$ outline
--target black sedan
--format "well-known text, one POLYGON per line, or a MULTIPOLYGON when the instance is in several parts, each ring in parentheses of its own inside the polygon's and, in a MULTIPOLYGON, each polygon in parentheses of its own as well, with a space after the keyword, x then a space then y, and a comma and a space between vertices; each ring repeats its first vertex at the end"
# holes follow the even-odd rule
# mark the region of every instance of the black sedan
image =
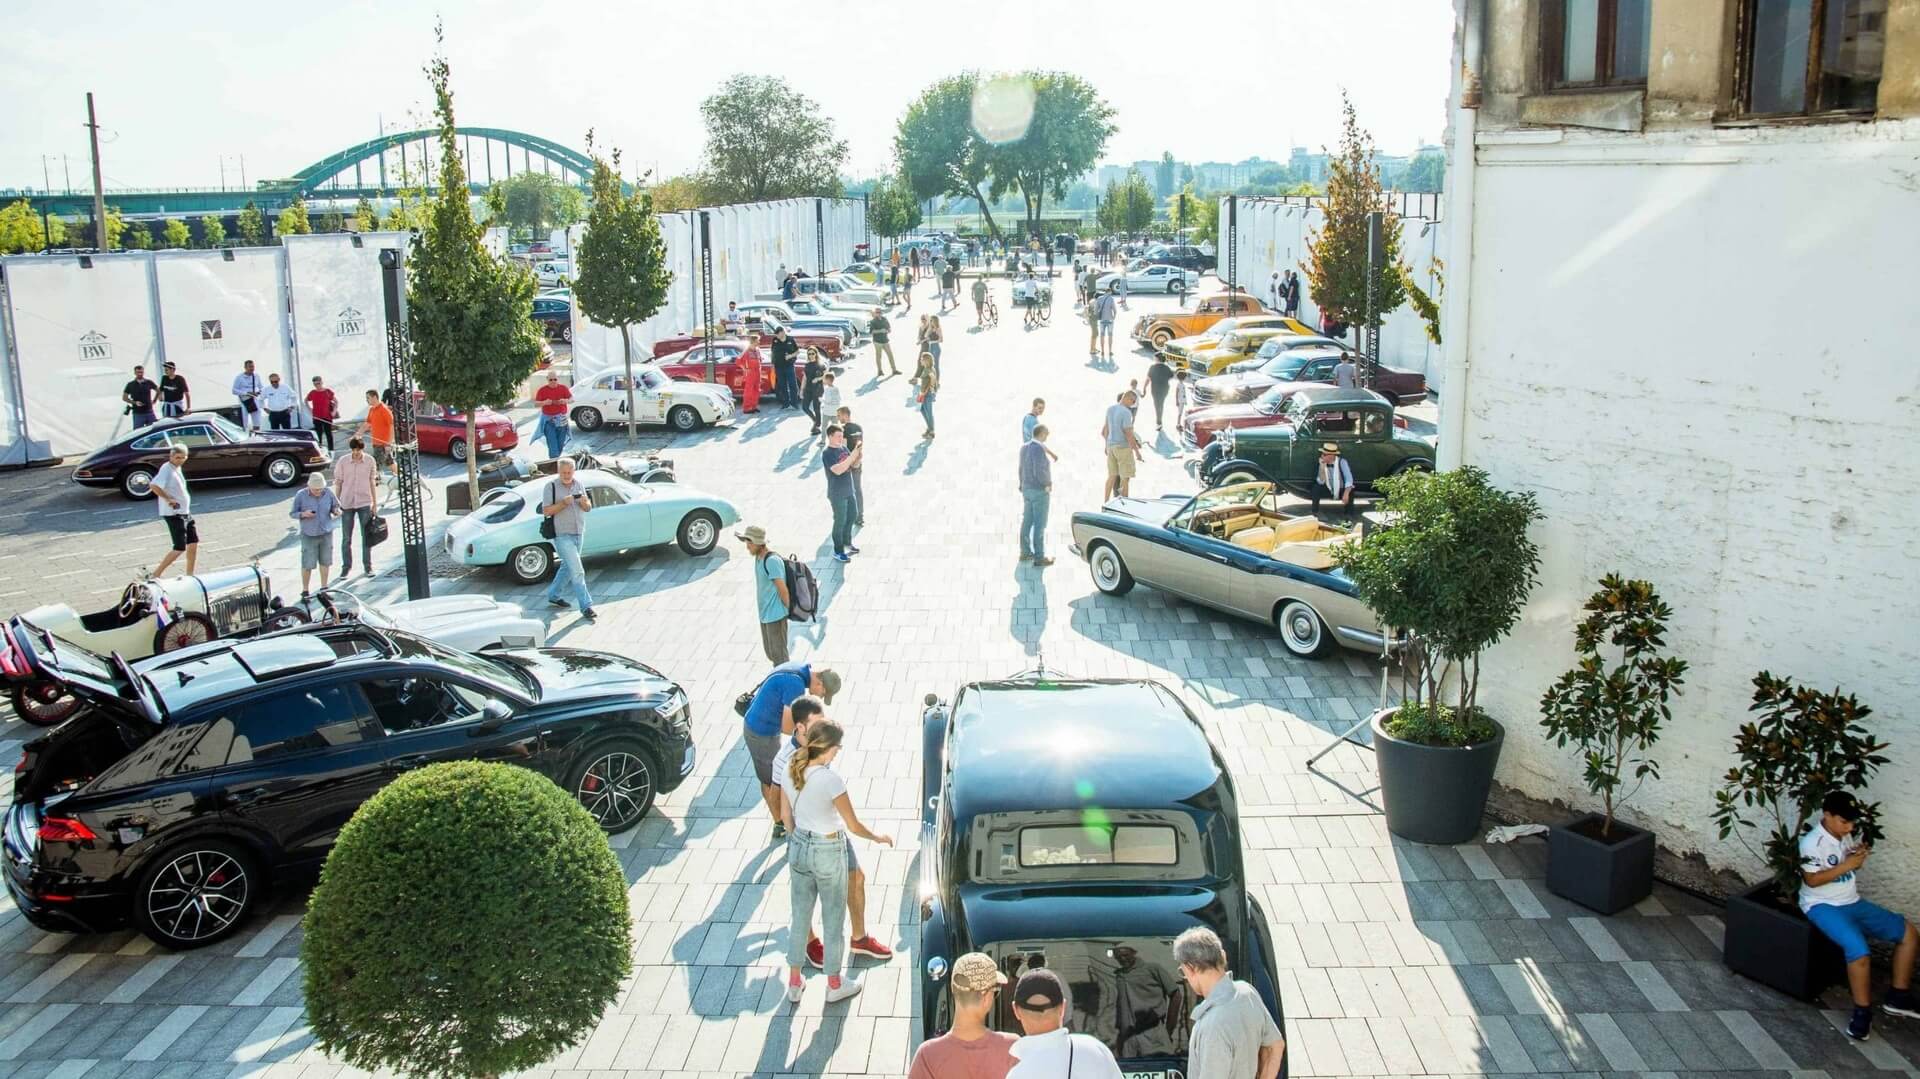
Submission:
POLYGON ((184 470, 190 483, 222 479, 258 479, 280 489, 296 485, 307 472, 328 467, 330 460, 311 430, 248 431, 215 412, 196 412, 184 417, 165 419, 134 431, 115 442, 91 452, 75 469, 71 477, 82 486, 118 488, 128 499, 152 498, 151 481, 175 444, 187 447, 190 455, 184 470))
MULTIPOLYGON (((1208 926, 1222 938, 1231 968, 1254 985, 1284 1030, 1270 930, 1243 874, 1235 789, 1223 759, 1191 712, 1169 690, 1151 681, 1065 679, 1037 671, 1006 680, 968 683, 948 705, 931 696, 923 720, 923 776, 919 942, 922 1036, 930 1039, 950 1028, 952 1011, 944 979, 957 956, 976 950, 992 956, 1011 982, 1030 969, 1044 966, 1064 978, 1070 990, 1068 1026, 1105 1042, 1126 1075, 1171 1077, 1184 1073, 1193 1006, 1172 952, 1172 940, 1189 927, 1208 926)), ((1006 993, 988 1025, 1018 1033, 1006 993)))
POLYGON ((609 833, 634 827, 660 793, 674 790, 693 771, 694 753, 687 698, 678 686, 650 667, 614 655, 575 649, 524 649, 468 654, 404 632, 353 624, 292 630, 244 641, 217 641, 132 664, 99 656, 27 627, 12 630, 5 658, 67 688, 91 707, 24 749, 4 827, 6 882, 12 900, 31 923, 51 931, 100 931, 131 922, 160 944, 185 949, 218 941, 240 925, 275 880, 318 867, 357 808, 402 771, 443 761, 486 759, 542 772, 572 793, 609 833))

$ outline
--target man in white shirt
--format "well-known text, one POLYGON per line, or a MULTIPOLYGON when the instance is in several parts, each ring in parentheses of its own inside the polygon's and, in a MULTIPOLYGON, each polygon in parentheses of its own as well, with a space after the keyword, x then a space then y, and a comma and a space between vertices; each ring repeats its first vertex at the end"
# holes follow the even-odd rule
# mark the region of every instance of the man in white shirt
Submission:
POLYGON ((1354 492, 1354 483, 1350 466, 1340 454, 1338 444, 1330 442, 1323 443, 1316 471, 1316 478, 1311 496, 1311 508, 1317 514, 1321 499, 1326 498, 1338 503, 1347 511, 1351 511, 1354 492))
POLYGON ((1821 819, 1798 839, 1802 879, 1798 901, 1808 920, 1839 946, 1844 955, 1854 1008, 1846 1033, 1855 1040, 1868 1039, 1873 1012, 1871 999, 1869 938, 1898 942, 1893 956, 1890 988, 1881 1005, 1890 1014, 1920 1018, 1920 1004, 1911 991, 1911 979, 1920 940, 1912 921, 1860 898, 1856 878, 1873 851, 1854 832, 1864 812, 1850 792, 1833 791, 1824 798, 1821 819))
POLYGON ((255 372, 255 364, 251 359, 243 362, 243 371, 233 379, 231 391, 239 403, 242 426, 250 431, 258 431, 261 427, 261 399, 264 383, 255 372))
POLYGON ((298 403, 296 396, 290 386, 282 385, 279 373, 269 373, 268 385, 262 393, 261 403, 267 414, 271 430, 289 430, 293 427, 292 417, 298 403))
POLYGON ((191 511, 191 498, 183 470, 189 455, 187 446, 175 444, 171 447, 168 461, 159 468, 149 486, 155 497, 161 519, 168 529, 171 542, 170 549, 151 574, 157 578, 184 553, 186 575, 193 575, 197 555, 198 533, 191 511))
POLYGON ((1026 1035, 1015 1042, 1010 1052, 1017 1062, 1007 1074, 1007 1079, 1119 1079, 1123 1076, 1110 1049, 1091 1035, 1068 1032, 1064 1026, 1067 992, 1064 981, 1050 969, 1036 968, 1020 976, 1013 993, 1014 1014, 1026 1035))
POLYGON ((1270 308, 1275 311, 1284 311, 1286 292, 1284 284, 1279 271, 1274 271, 1271 275, 1269 288, 1270 294, 1270 308))

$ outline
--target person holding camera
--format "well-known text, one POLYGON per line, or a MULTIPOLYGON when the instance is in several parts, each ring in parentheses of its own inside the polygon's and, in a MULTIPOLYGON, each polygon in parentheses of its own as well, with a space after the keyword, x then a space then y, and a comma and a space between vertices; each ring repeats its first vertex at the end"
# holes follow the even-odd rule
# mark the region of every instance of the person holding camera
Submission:
POLYGON ((1911 920, 1860 897, 1856 878, 1874 851, 1855 832, 1864 812, 1853 795, 1845 791, 1832 791, 1823 798, 1821 818, 1798 839, 1802 881, 1797 900, 1807 919, 1843 951, 1853 1008, 1846 1032, 1851 1039, 1865 1041, 1869 1036, 1873 1012, 1870 982, 1869 938, 1897 942, 1892 959, 1891 986, 1881 1004, 1884 1012, 1911 1018, 1920 1018, 1920 1003, 1912 993, 1911 980, 1920 938, 1911 920))
POLYGON ((575 592, 581 616, 590 623, 597 619, 581 560, 581 546, 584 538, 585 516, 593 508, 585 487, 577 478, 575 464, 571 458, 562 457, 557 460, 557 476, 546 484, 540 512, 550 520, 550 535, 557 564, 554 576, 546 595, 549 607, 565 610, 570 604, 560 596, 569 586, 575 592))

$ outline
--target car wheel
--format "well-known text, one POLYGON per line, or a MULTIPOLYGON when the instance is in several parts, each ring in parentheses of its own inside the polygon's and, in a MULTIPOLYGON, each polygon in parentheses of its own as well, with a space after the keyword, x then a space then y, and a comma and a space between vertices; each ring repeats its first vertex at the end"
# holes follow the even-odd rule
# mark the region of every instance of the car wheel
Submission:
POLYGON ((1383 391, 1377 390, 1375 392, 1380 394, 1389 404, 1397 408, 1400 404, 1400 400, 1397 395, 1383 391))
POLYGON ((130 499, 139 500, 153 497, 152 486, 154 471, 146 466, 137 466, 124 471, 119 478, 119 486, 124 496, 130 499))
POLYGON ((1172 340, 1172 334, 1167 328, 1160 328, 1153 331, 1150 335, 1150 340, 1156 352, 1164 350, 1172 340))
POLYGON ((564 342, 571 343, 571 327, 568 325, 562 327, 560 334, 560 339, 564 342))
POLYGON ((465 439, 456 437, 451 439, 448 444, 448 452, 455 461, 466 461, 468 454, 468 445, 465 439))
POLYGON ((263 480, 270 485, 277 488, 286 488, 295 484, 300 478, 301 473, 299 463, 293 458, 283 454, 275 454, 262 463, 260 474, 263 480))
POLYGON ((254 857, 237 845, 216 839, 198 839, 159 855, 141 876, 134 893, 134 916, 139 929, 156 942, 173 949, 191 949, 214 943, 235 931, 254 907, 264 884, 254 857))
POLYGON ((596 408, 583 406, 575 409, 572 414, 573 423, 581 430, 585 432, 597 431, 603 425, 604 419, 600 411, 596 408))
POLYGON ((1218 476, 1212 486, 1226 486, 1248 483, 1264 482, 1264 477, 1249 469, 1242 468, 1236 468, 1218 476))
POLYGON ((656 794, 655 771, 650 754, 638 742, 616 741, 591 748, 569 778, 568 788, 604 831, 615 834, 625 831, 639 822, 652 806, 656 794))
POLYGON ((1392 470, 1388 475, 1399 475, 1411 472, 1432 472, 1434 468, 1433 464, 1428 461, 1415 459, 1403 462, 1392 470))
POLYGON ((1333 648, 1332 636, 1322 620, 1311 606, 1299 600, 1287 600, 1280 605, 1275 621, 1284 646, 1294 655, 1303 658, 1320 658, 1333 648))
POLYGON ((668 422, 675 431, 688 432, 698 429, 701 425, 701 420, 698 410, 689 405, 680 405, 672 408, 668 415, 668 422))
POLYGON ((311 617, 299 607, 283 606, 272 611, 261 623, 261 632, 271 632, 283 630, 311 623, 311 617))
POLYGON ((536 584, 544 581, 554 572, 555 560, 552 549, 544 544, 530 544, 515 549, 510 554, 506 563, 509 573, 521 584, 536 584))
POLYGON ((1088 564, 1097 588, 1109 596, 1123 596, 1133 588, 1134 581, 1116 549, 1108 543, 1094 544, 1088 556, 1088 564))
POLYGON ((703 556, 711 552, 718 543, 721 528, 719 518, 709 510, 698 510, 687 515, 681 522, 677 531, 677 544, 689 556, 703 556))
POLYGON ((155 632, 153 648, 155 655, 211 641, 218 635, 211 619, 197 612, 184 612, 155 632))
POLYGON ((58 684, 42 678, 12 687, 10 695, 14 711, 24 722, 41 727, 54 727, 65 721, 78 711, 81 705, 79 698, 68 692, 58 684))

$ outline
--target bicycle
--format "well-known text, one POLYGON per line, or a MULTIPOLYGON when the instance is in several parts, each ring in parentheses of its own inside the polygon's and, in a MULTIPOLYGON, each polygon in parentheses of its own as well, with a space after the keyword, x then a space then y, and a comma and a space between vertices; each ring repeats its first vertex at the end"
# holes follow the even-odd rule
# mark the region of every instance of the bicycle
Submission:
POLYGON ((981 324, 984 328, 992 328, 997 327, 999 316, 998 309, 990 293, 984 302, 981 324))

